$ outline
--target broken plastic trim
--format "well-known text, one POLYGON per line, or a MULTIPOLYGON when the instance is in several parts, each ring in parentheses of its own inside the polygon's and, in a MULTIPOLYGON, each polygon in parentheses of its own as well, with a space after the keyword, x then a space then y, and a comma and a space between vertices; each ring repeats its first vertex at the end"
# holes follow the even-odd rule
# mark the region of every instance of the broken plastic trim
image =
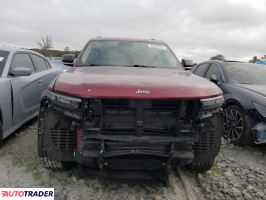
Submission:
POLYGON ((80 104, 82 100, 80 98, 72 97, 64 95, 59 94, 49 91, 48 94, 48 99, 52 104, 63 107, 68 108, 73 110, 79 108, 79 104, 80 104))
POLYGON ((254 143, 257 144, 262 144, 266 143, 266 123, 264 122, 260 122, 258 123, 252 128, 254 135, 255 139, 254 137, 254 143))
POLYGON ((211 118, 214 114, 218 113, 222 113, 222 108, 218 108, 216 109, 205 111, 203 109, 203 111, 199 113, 199 118, 200 120, 208 118, 211 118))
POLYGON ((203 99, 200 100, 202 105, 202 109, 205 110, 213 109, 221 107, 224 102, 224 99, 222 95, 220 96, 211 98, 203 99))

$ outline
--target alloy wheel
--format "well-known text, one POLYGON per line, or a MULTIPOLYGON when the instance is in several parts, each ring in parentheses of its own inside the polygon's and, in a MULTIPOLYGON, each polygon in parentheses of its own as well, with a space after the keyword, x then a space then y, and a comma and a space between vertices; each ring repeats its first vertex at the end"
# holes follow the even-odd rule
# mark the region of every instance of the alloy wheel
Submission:
POLYGON ((227 109, 225 110, 226 120, 226 138, 232 141, 234 141, 240 138, 243 133, 244 129, 244 122, 242 114, 237 110, 232 108, 231 109, 227 109))

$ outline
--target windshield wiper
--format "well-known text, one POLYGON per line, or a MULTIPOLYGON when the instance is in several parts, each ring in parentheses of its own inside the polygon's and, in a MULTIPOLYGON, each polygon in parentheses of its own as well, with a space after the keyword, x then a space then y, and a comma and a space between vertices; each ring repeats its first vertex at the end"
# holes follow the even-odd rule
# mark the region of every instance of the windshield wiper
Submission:
POLYGON ((137 65, 133 65, 129 67, 136 67, 149 68, 156 68, 153 66, 149 66, 143 65, 139 65, 135 64, 137 65))

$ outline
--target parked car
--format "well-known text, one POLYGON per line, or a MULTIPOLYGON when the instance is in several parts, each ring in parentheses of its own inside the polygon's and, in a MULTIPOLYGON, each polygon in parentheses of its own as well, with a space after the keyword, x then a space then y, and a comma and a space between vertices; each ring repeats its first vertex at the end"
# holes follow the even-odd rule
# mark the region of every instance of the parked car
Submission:
POLYGON ((240 145, 246 145, 254 143, 266 143, 266 77, 266 69, 263 65, 239 62, 213 61, 206 61, 193 68, 193 73, 206 78, 216 83, 222 90, 224 94, 225 103, 224 106, 226 121, 226 127, 225 138, 230 140, 234 143, 240 145))
POLYGON ((52 80, 61 73, 62 70, 52 69, 48 60, 38 53, 23 49, 4 48, 0 48, 0 143, 13 132, 22 125, 37 115, 39 110, 39 102, 43 92, 45 91, 52 80))
POLYGON ((221 111, 223 99, 221 90, 214 84, 185 70, 174 54, 166 44, 160 41, 150 40, 103 38, 96 38, 89 41, 75 62, 74 67, 64 73, 51 85, 41 101, 41 110, 39 119, 38 152, 47 167, 52 169, 69 166, 72 161, 87 166, 96 166, 100 169, 122 169, 160 171, 167 172, 174 166, 184 166, 197 171, 206 171, 212 167, 214 160, 220 149, 223 126, 221 111))
POLYGON ((185 59, 183 59, 182 58, 181 63, 185 70, 191 70, 195 65, 196 67, 196 63, 195 63, 191 60, 185 59))
POLYGON ((53 66, 61 69, 64 71, 68 70, 69 68, 73 66, 75 59, 75 55, 73 54, 66 54, 61 57, 53 57, 51 61, 51 62, 53 66))
POLYGON ((266 59, 260 59, 256 61, 256 64, 261 64, 266 65, 266 59))
POLYGON ((68 70, 70 67, 70 66, 64 64, 60 58, 60 60, 56 59, 53 59, 50 61, 52 66, 60 69, 64 71, 68 70))

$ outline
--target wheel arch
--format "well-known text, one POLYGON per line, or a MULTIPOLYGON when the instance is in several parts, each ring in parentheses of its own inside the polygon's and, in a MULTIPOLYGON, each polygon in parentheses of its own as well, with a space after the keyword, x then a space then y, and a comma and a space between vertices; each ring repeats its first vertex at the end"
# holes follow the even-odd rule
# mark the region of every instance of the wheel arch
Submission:
POLYGON ((229 99, 225 101, 224 108, 226 108, 233 105, 239 106, 242 110, 245 110, 244 107, 238 100, 234 99, 229 99))

